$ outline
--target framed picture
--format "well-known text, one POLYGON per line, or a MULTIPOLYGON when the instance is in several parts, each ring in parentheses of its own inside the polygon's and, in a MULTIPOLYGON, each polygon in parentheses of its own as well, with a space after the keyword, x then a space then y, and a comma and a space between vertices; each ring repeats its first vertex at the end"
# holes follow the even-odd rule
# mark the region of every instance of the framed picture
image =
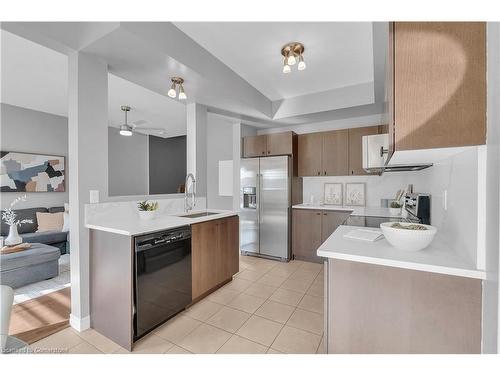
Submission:
POLYGON ((59 156, 16 152, 0 151, 0 192, 65 192, 65 156, 59 156))
POLYGON ((365 206, 366 202, 365 193, 365 183, 346 183, 346 194, 345 205, 350 206, 365 206))
POLYGON ((324 204, 327 205, 342 205, 343 201, 343 184, 341 183, 325 183, 324 186, 324 204))

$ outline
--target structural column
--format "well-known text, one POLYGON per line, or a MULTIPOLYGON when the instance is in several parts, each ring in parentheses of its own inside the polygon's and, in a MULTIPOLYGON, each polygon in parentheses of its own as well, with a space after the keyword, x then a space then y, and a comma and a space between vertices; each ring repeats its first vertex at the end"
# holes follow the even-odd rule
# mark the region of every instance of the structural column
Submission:
POLYGON ((68 89, 69 163, 68 161, 69 179, 70 230, 71 293, 71 308, 70 325, 81 332, 90 327, 89 304, 89 233, 85 226, 85 204, 90 202, 90 190, 97 190, 102 200, 106 200, 108 193, 108 73, 107 64, 85 53, 76 52, 69 55, 68 74, 69 72, 68 89))
POLYGON ((196 179, 196 185, 197 195, 200 197, 207 197, 207 137, 207 110, 206 106, 196 103, 191 103, 186 106, 187 116, 187 173, 193 173, 196 179))

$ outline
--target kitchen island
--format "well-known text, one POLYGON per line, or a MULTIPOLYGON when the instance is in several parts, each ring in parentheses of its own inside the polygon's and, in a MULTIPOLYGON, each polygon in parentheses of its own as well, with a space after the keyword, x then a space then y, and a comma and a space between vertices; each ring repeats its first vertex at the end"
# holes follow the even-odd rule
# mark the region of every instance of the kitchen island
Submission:
POLYGON ((164 320, 184 307, 196 302, 231 280, 239 270, 239 218, 234 211, 210 210, 184 214, 161 214, 153 220, 141 220, 136 213, 119 217, 110 214, 87 217, 86 226, 89 230, 90 248, 90 323, 91 327, 128 350, 132 350, 135 341, 164 320), (158 246, 170 246, 171 250, 160 252, 158 246), (141 313, 146 317, 142 326, 139 318, 141 313), (139 278, 139 266, 142 270, 142 279, 139 278), (166 269, 174 262, 176 267, 166 269), (150 251, 150 255, 144 255, 145 251, 150 251), (180 241, 178 247, 175 241, 180 241))
POLYGON ((438 235, 428 248, 417 252, 407 252, 394 248, 384 239, 372 242, 344 238, 344 234, 358 227, 341 225, 317 250, 317 255, 325 259, 325 341, 328 353, 481 353, 481 343, 482 281, 485 277, 485 271, 477 269, 472 261, 464 258, 447 245, 446 239, 438 235))

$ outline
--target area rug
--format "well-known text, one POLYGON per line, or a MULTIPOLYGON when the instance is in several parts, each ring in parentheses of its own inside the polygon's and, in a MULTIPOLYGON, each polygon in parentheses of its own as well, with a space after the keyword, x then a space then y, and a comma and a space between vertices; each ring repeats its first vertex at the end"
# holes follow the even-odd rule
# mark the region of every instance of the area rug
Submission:
POLYGON ((69 318, 71 306, 70 287, 26 301, 13 305, 10 325, 9 334, 15 336, 21 340, 29 344, 33 343, 69 326, 69 318))

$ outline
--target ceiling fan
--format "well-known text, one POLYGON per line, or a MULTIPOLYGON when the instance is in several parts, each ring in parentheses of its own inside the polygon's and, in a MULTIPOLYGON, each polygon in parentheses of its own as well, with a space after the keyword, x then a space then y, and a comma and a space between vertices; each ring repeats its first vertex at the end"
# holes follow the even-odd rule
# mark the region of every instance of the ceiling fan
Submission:
POLYGON ((142 120, 136 121, 132 124, 128 124, 128 119, 127 115, 131 108, 130 106, 121 106, 121 110, 125 113, 125 123, 120 126, 120 132, 119 130, 120 135, 125 136, 132 136, 134 132, 140 132, 144 131, 149 132, 157 132, 160 134, 164 134, 165 130, 161 128, 138 127, 138 125, 143 124, 148 122, 142 120))

